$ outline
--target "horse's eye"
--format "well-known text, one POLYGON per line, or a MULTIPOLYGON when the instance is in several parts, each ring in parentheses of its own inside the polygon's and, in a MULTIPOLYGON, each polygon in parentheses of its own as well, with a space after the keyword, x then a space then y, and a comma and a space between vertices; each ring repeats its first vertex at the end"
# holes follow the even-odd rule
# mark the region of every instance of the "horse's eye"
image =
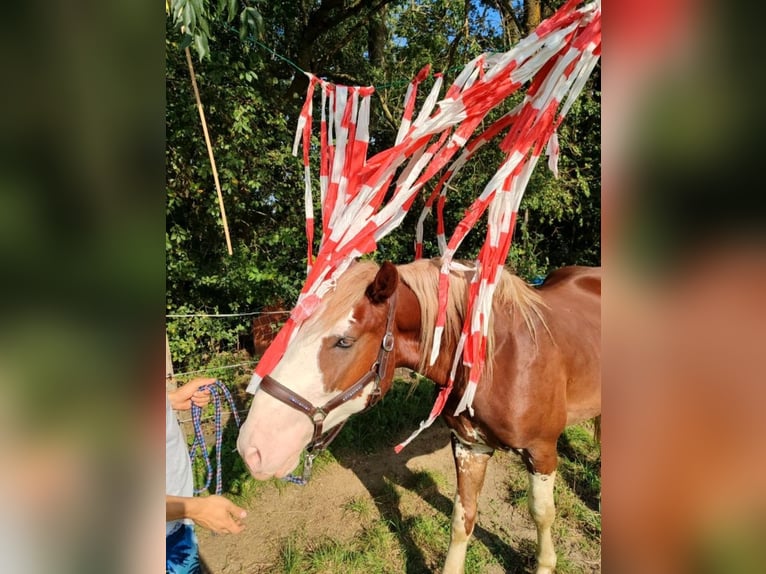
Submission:
POLYGON ((346 349, 346 348, 350 348, 353 344, 353 340, 350 339, 345 337, 340 337, 342 338, 339 338, 335 345, 335 347, 346 349))

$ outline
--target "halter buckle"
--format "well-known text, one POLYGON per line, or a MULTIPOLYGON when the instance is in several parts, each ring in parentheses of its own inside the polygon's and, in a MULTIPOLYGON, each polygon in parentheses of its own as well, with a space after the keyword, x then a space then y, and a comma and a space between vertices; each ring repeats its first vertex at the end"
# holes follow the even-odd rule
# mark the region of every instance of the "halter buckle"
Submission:
POLYGON ((389 331, 384 336, 382 343, 382 347, 384 351, 389 352, 393 351, 394 343, 394 338, 393 333, 389 331))

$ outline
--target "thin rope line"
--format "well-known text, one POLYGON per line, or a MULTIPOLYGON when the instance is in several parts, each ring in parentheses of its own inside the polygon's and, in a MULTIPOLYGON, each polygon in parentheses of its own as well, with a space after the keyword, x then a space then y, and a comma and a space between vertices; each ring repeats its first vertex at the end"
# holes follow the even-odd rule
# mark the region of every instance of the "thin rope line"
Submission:
POLYGON ((246 316, 261 315, 284 314, 289 314, 291 311, 286 310, 284 311, 261 311, 238 313, 231 313, 209 314, 201 313, 179 314, 167 314, 165 318, 220 318, 246 316))
MULTIPOLYGON (((313 75, 321 77, 305 70, 288 58, 278 53, 268 46, 262 43, 250 35, 247 38, 250 42, 264 49, 277 58, 285 62, 301 73, 307 75, 313 75)), ((399 87, 409 85, 412 79, 402 79, 402 80, 386 83, 376 84, 373 86, 376 90, 380 88, 384 88, 399 87)), ((440 73, 447 74, 462 71, 463 67, 455 66, 440 73)), ((484 50, 482 53, 492 54, 501 52, 493 50, 484 50)), ((230 27, 231 30, 238 32, 235 28, 230 27)))
POLYGON ((286 57, 281 55, 276 52, 271 48, 263 44, 254 38, 248 37, 253 43, 265 49, 273 55, 278 58, 284 61, 290 65, 298 71, 304 74, 308 75, 309 73, 304 70, 299 66, 295 63, 286 57))
POLYGON ((173 377, 167 377, 169 378, 173 378, 182 376, 187 375, 196 374, 215 371, 225 369, 231 369, 244 366, 251 365, 259 361, 254 360, 237 364, 222 366, 212 367, 196 370, 178 373, 174 373, 173 377))

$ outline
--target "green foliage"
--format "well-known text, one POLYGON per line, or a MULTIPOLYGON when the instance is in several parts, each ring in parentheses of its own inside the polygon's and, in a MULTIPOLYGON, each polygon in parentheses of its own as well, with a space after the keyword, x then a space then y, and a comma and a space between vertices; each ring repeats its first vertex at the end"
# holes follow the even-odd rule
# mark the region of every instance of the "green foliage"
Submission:
POLYGON ((200 60, 210 57, 209 41, 212 37, 211 30, 212 23, 217 21, 231 23, 237 16, 239 10, 239 36, 243 41, 249 34, 261 36, 263 28, 263 19, 259 10, 249 3, 259 4, 261 0, 255 0, 251 2, 240 0, 219 0, 214 4, 213 0, 166 0, 166 9, 172 21, 174 32, 181 36, 177 47, 182 50, 193 45, 200 60))
MULTIPOLYGON (((166 330, 174 365, 177 371, 181 372, 203 368, 213 368, 222 361, 235 359, 229 351, 238 347, 239 333, 246 333, 246 326, 233 326, 233 321, 228 319, 212 318, 200 316, 169 319, 166 325, 166 330)), ((195 310, 185 306, 181 306, 175 311, 179 314, 192 314, 195 310)))

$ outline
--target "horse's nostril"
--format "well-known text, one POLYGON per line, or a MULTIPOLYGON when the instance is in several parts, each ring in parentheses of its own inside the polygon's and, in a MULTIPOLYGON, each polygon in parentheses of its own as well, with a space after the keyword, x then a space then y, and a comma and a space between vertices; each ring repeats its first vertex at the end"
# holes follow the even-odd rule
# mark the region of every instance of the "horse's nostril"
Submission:
POLYGON ((259 450, 254 447, 250 447, 246 453, 245 457, 244 457, 247 464, 251 471, 255 473, 259 471, 261 467, 261 454, 259 450))

